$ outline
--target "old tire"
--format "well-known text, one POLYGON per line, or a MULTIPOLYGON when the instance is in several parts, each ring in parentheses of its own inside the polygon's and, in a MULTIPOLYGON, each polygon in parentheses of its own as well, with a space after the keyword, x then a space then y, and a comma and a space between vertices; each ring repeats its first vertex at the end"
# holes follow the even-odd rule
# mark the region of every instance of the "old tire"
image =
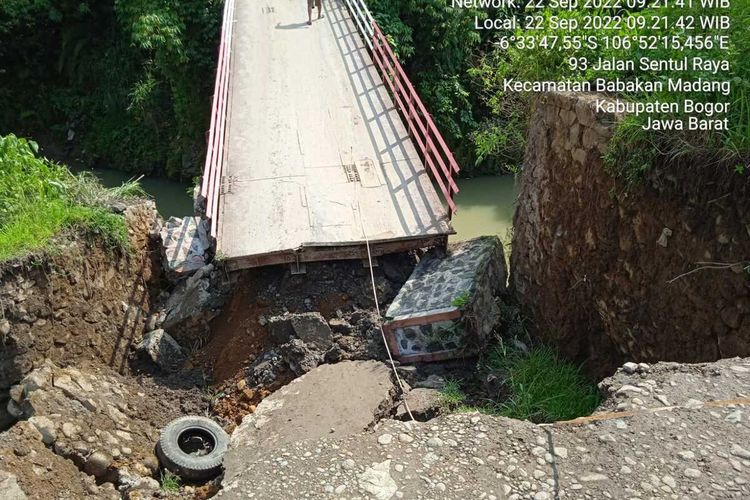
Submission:
POLYGON ((162 430, 160 438, 156 448, 157 454, 162 466, 186 480, 203 480, 212 478, 221 472, 223 458, 228 446, 228 437, 221 427, 213 421, 204 417, 188 416, 173 420, 162 430))

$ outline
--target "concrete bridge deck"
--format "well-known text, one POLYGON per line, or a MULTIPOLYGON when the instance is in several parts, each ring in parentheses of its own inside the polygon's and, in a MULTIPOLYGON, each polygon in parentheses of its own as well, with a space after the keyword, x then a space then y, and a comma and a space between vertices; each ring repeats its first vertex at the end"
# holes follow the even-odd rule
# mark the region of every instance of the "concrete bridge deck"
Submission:
POLYGON ((449 212, 437 192, 343 0, 324 0, 323 17, 308 27, 305 0, 254 1, 235 0, 229 69, 225 153, 216 224, 217 251, 234 269, 281 263, 366 257, 365 239, 370 241, 374 255, 440 244, 452 233, 449 212))

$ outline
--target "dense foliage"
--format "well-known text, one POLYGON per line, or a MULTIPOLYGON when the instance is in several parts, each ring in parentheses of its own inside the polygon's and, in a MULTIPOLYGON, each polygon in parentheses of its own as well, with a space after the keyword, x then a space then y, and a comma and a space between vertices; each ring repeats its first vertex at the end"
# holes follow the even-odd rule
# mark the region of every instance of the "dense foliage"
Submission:
POLYGON ((123 217, 110 212, 105 206, 113 200, 143 194, 136 183, 129 183, 119 188, 109 190, 103 189, 92 176, 84 174, 75 177, 67 168, 38 157, 36 143, 10 135, 0 138, 0 212, 0 262, 39 250, 47 249, 52 238, 62 229, 75 227, 99 235, 110 249, 127 247, 127 231, 123 217))
MULTIPOLYGON (((684 158, 705 166, 725 165, 742 171, 750 158, 750 39, 746 30, 750 22, 750 2, 734 2, 728 12, 732 22, 729 32, 730 48, 727 52, 717 46, 644 49, 636 44, 617 48, 570 47, 566 50, 554 50, 541 46, 520 49, 511 45, 508 50, 498 50, 485 54, 483 63, 474 71, 484 80, 484 87, 491 90, 491 106, 495 109, 522 102, 525 107, 530 97, 503 92, 502 83, 506 78, 535 81, 568 79, 591 82, 598 78, 633 80, 637 78, 666 82, 669 78, 690 81, 701 79, 708 81, 732 80, 732 94, 725 96, 718 92, 675 92, 666 88, 659 92, 618 92, 618 96, 632 101, 669 103, 690 99, 699 103, 730 102, 729 123, 731 128, 726 131, 647 131, 642 128, 649 115, 630 116, 620 128, 606 161, 612 172, 633 182, 638 179, 655 164, 663 162, 678 162, 684 158), (609 69, 595 69, 591 66, 571 69, 569 59, 585 57, 592 62, 602 59, 639 61, 643 57, 659 60, 680 61, 687 56, 716 61, 728 60, 731 68, 728 73, 715 74, 710 70, 703 68, 644 70, 620 71, 609 69)), ((594 34, 625 38, 629 35, 663 35, 667 34, 700 36, 722 33, 715 28, 702 28, 697 24, 688 32, 676 27, 679 19, 691 16, 697 20, 702 15, 711 14, 711 9, 696 7, 674 7, 617 13, 632 19, 615 30, 602 30, 594 34), (653 16, 667 16, 673 26, 670 30, 652 28, 653 16)), ((554 12, 557 17, 578 20, 580 28, 569 35, 592 35, 592 30, 583 30, 583 16, 592 12, 581 9, 554 12)), ((685 113, 665 114, 659 115, 650 114, 652 118, 685 118, 685 113)), ((533 31, 537 38, 557 34, 551 29, 533 31)), ((531 33, 519 29, 514 35, 520 37, 531 33)), ((541 13, 548 18, 554 13, 548 8, 541 13)), ((607 15, 613 12, 601 10, 600 14, 607 15)))
MULTIPOLYGON (((205 143, 223 0, 2 0, 0 10, 0 133, 13 132, 38 138, 55 157, 67 157, 89 166, 112 167, 127 171, 190 178, 199 174, 205 143)), ((453 8, 451 0, 368 0, 368 5, 388 36, 467 175, 515 170, 522 163, 531 96, 502 89, 504 78, 532 80, 573 78, 586 81, 609 74, 588 69, 570 70, 569 61, 572 56, 639 58, 639 49, 522 50, 499 43, 504 35, 528 35, 531 31, 475 30, 475 20, 523 17, 521 9, 489 9, 453 8)), ((731 130, 725 133, 643 133, 638 119, 631 119, 618 133, 608 162, 614 172, 634 180, 654 164, 685 157, 700 158, 704 164, 725 164, 742 171, 750 152, 750 39, 745 32, 750 21, 750 2, 732 2, 732 48, 721 56, 731 61, 733 83, 731 130)), ((675 95, 623 95, 633 100, 675 100, 675 95)), ((635 72, 621 76, 668 78, 670 72, 635 72)), ((695 49, 689 55, 717 56, 717 49, 695 49)), ((700 7, 667 11, 670 15, 698 13, 700 7)), ((554 12, 558 15, 581 19, 582 10, 554 12)), ((618 15, 647 16, 649 11, 617 12, 618 15)), ((715 100, 715 95, 701 94, 693 97, 704 102, 715 100)), ((684 78, 710 76, 694 70, 684 78)), ((618 33, 610 31, 589 34, 627 34, 627 28, 618 33)), ((652 56, 679 55, 663 51, 652 56)), ((536 36, 554 33, 534 30, 536 36)))
POLYGON ((489 114, 483 98, 483 89, 469 71, 476 65, 478 55, 490 49, 493 33, 474 30, 475 17, 483 18, 489 15, 497 16, 497 9, 480 10, 476 9, 453 9, 447 0, 370 0, 368 4, 372 10, 377 21, 392 42, 409 75, 414 79, 417 88, 441 131, 448 141, 465 173, 490 173, 517 163, 519 151, 510 159, 482 154, 481 148, 482 138, 480 131, 492 127, 485 122, 489 114))
MULTIPOLYGON (((567 50, 553 50, 540 46, 533 49, 504 46, 498 42, 506 35, 543 37, 557 34, 553 30, 477 31, 473 29, 474 16, 498 18, 516 17, 521 21, 526 13, 516 10, 488 10, 455 9, 445 0, 378 0, 370 2, 383 29, 390 34, 409 72, 417 82, 429 108, 452 146, 461 152, 460 159, 465 172, 471 173, 513 169, 521 164, 525 147, 525 135, 532 95, 504 91, 503 82, 506 78, 531 81, 571 79, 590 81, 597 77, 646 78, 666 79, 672 77, 717 79, 706 70, 693 70, 679 74, 675 71, 636 71, 624 74, 590 69, 571 69, 569 58, 587 56, 594 62, 598 57, 636 60, 647 53, 637 47, 614 49, 592 49, 571 47, 567 50)), ((688 157, 705 165, 727 165, 741 171, 750 159, 750 48, 747 27, 750 23, 750 3, 736 1, 731 6, 731 49, 725 52, 715 48, 693 48, 683 53, 676 50, 649 51, 652 58, 681 58, 686 55, 730 60, 733 87, 729 121, 731 129, 725 132, 665 132, 654 134, 641 130, 646 116, 629 119, 619 132, 607 161, 613 172, 630 180, 637 179, 654 164, 678 160, 688 157)), ((672 101, 685 96, 701 103, 727 100, 712 93, 697 93, 687 96, 665 92, 660 94, 619 94, 626 99, 672 101)), ((645 22, 642 29, 572 31, 570 35, 618 35, 655 33, 645 22)), ((546 9, 534 12, 549 18, 553 13, 560 17, 581 20, 586 12, 580 7, 571 11, 546 9)), ((659 9, 673 20, 679 16, 706 14, 706 9, 697 7, 659 9)), ((647 18, 654 12, 649 10, 603 11, 599 13, 647 18)), ((658 34, 686 34, 674 26, 658 34)), ((690 34, 717 33, 715 28, 698 29, 690 34)))
POLYGON ((37 137, 49 147, 57 146, 56 156, 73 156, 82 163, 142 173, 154 172, 177 177, 189 177, 198 172, 205 141, 222 7, 220 0, 3 0, 0 4, 0 100, 0 133, 16 132, 37 137))

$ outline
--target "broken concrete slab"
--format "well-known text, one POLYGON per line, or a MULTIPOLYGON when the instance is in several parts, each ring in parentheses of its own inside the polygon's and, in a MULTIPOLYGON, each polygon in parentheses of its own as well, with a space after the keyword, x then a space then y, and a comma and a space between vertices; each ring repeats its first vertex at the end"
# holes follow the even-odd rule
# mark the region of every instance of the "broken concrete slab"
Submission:
POLYGON ((261 402, 255 413, 247 416, 231 436, 230 448, 225 457, 226 478, 235 477, 243 471, 247 465, 261 456, 298 441, 323 437, 341 437, 364 430, 375 421, 377 415, 391 404, 395 388, 391 379, 391 372, 385 364, 374 361, 349 361, 331 365, 322 365, 284 387, 261 402))
POLYGON ((207 265, 185 280, 181 281, 167 301, 164 309, 166 314, 163 324, 164 329, 169 330, 181 324, 201 317, 207 309, 213 307, 216 300, 210 289, 210 277, 213 270, 213 265, 207 265))
POLYGON ((165 269, 171 274, 176 277, 188 275, 199 270, 208 263, 208 253, 211 247, 210 228, 206 222, 197 217, 190 217, 180 218, 172 217, 163 226, 160 233, 164 257, 165 269))
POLYGON ((436 361, 458 357, 475 353, 484 345, 499 319, 499 311, 495 298, 506 289, 507 274, 502 243, 496 236, 487 236, 449 245, 446 254, 434 249, 421 260, 386 312, 386 323, 384 327, 392 350, 401 361, 436 361))
POLYGON ((404 394, 403 400, 397 408, 394 417, 399 420, 410 420, 409 411, 414 418, 419 421, 426 421, 435 417, 442 413, 446 408, 439 390, 424 388, 416 388, 404 394))
POLYGON ((657 364, 639 368, 639 373, 618 372, 608 383, 649 386, 681 405, 665 409, 656 399, 645 409, 609 410, 619 400, 614 390, 596 414, 576 421, 542 425, 475 413, 448 414, 424 423, 383 420, 369 430, 342 438, 322 438, 289 444, 245 466, 243 473, 224 482, 221 500, 257 497, 269 500, 310 496, 349 498, 436 498, 447 499, 486 498, 552 500, 556 498, 651 498, 658 499, 689 498, 711 499, 750 498, 750 428, 747 417, 750 389, 750 360, 735 359, 698 365, 657 364))
POLYGON ((333 342, 333 334, 330 326, 323 316, 318 312, 312 312, 308 313, 288 314, 268 318, 268 326, 271 339, 278 344, 284 344, 295 337, 312 347, 324 352, 332 346, 333 342))

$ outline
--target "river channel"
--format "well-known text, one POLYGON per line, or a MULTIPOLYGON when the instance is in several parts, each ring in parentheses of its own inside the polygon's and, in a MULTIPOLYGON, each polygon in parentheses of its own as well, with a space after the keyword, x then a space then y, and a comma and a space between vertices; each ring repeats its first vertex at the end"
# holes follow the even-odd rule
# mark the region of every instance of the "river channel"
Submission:
MULTIPOLYGON (((460 192, 456 197, 458 212, 452 221, 457 234, 451 238, 455 241, 466 240, 482 235, 495 234, 505 242, 510 240, 517 191, 514 177, 510 175, 457 180, 460 192)), ((160 214, 166 218, 174 216, 181 217, 193 214, 193 206, 188 184, 152 177, 145 177, 140 181, 143 188, 155 200, 160 214)), ((99 177, 104 185, 110 187, 119 185, 130 178, 129 174, 114 170, 98 170, 94 173, 99 177)))

